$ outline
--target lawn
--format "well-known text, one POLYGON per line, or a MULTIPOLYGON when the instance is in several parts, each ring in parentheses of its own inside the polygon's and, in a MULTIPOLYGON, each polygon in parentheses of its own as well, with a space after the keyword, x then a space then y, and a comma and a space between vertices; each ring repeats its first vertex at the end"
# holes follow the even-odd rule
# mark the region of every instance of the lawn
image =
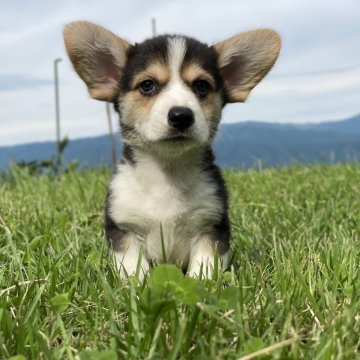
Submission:
POLYGON ((142 285, 134 277, 122 282, 118 277, 105 243, 102 226, 104 198, 110 175, 108 169, 73 171, 54 177, 45 175, 32 177, 23 169, 14 168, 12 172, 2 175, 0 185, 0 358, 37 359, 226 359, 360 359, 360 166, 354 165, 314 166, 295 166, 290 168, 255 171, 224 171, 231 197, 232 245, 231 267, 225 272, 215 271, 214 280, 197 280, 184 277, 178 269, 170 265, 162 265, 153 269, 142 285))

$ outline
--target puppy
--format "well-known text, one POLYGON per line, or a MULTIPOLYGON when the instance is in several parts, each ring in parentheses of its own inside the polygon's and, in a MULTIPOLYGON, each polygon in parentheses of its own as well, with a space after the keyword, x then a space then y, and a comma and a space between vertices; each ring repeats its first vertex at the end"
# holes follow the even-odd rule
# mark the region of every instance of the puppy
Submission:
POLYGON ((211 144, 216 134, 224 104, 245 101, 253 87, 266 75, 277 59, 280 48, 280 36, 272 30, 266 29, 245 32, 211 46, 185 36, 171 35, 158 36, 138 44, 131 44, 102 27, 85 21, 71 23, 65 27, 64 36, 67 52, 76 71, 87 86, 91 97, 113 103, 120 116, 120 126, 123 143, 123 157, 109 188, 105 209, 105 231, 107 239, 114 252, 121 277, 138 272, 141 279, 152 264, 167 262, 176 264, 191 276, 211 278, 216 261, 226 267, 230 235, 227 194, 221 173, 215 164, 211 144))

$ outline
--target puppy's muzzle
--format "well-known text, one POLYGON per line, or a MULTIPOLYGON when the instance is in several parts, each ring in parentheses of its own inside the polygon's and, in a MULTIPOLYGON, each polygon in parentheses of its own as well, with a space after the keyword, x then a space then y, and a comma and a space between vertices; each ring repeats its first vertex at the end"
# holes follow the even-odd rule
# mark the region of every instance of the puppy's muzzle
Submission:
POLYGON ((172 127, 180 131, 182 131, 188 129, 195 122, 194 115, 193 111, 189 108, 188 107, 184 107, 176 106, 177 107, 173 107, 169 110, 168 117, 168 124, 172 127))

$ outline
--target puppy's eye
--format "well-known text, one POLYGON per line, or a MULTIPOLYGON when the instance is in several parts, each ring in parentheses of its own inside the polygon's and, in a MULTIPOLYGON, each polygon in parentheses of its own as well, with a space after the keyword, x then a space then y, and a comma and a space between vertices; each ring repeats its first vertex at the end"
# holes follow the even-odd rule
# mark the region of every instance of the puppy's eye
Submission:
POLYGON ((150 96, 154 94, 157 91, 158 87, 156 83, 152 80, 151 79, 147 79, 147 80, 142 81, 139 86, 140 93, 146 96, 150 96))
POLYGON ((211 89, 211 87, 208 81, 200 79, 196 80, 195 80, 192 85, 192 88, 196 95, 197 95, 201 98, 203 98, 207 96, 211 89))

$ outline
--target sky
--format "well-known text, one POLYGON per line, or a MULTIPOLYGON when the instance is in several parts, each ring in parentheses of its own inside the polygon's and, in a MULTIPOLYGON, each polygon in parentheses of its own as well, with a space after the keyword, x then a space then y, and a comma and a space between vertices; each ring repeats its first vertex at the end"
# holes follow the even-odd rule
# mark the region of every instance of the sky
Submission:
MULTIPOLYGON (((104 26, 130 42, 140 42, 152 35, 151 19, 155 17, 157 33, 179 33, 194 37, 210 44, 214 44, 240 32, 252 29, 268 27, 278 31, 282 38, 282 47, 279 59, 269 74, 253 91, 246 103, 226 105, 223 114, 223 122, 232 122, 253 120, 272 122, 308 123, 344 119, 360 113, 360 0, 223 0, 151 0, 96 0, 62 1, 34 0, 0 0, 0 146, 49 140, 55 140, 54 59, 60 57, 63 61, 59 63, 61 135, 75 138, 99 135, 108 132, 105 103, 91 99, 85 86, 75 73, 66 55, 62 37, 63 27, 69 22, 76 20, 88 20, 104 26)), ((118 129, 116 114, 112 114, 114 126, 118 129)))

